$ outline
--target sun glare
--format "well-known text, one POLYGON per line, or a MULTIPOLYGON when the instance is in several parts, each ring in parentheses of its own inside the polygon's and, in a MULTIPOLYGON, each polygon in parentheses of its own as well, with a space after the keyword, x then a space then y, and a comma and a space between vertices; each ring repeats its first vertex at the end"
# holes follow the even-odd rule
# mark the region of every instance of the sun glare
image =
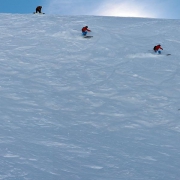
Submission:
MULTIPOLYGON (((154 18, 158 17, 160 12, 156 10, 155 11, 156 7, 150 5, 150 6, 145 2, 141 2, 133 0, 111 0, 109 3, 109 0, 103 0, 101 4, 98 3, 98 6, 90 6, 97 3, 93 3, 88 6, 88 10, 85 8, 86 4, 78 4, 77 2, 73 2, 73 0, 66 1, 66 2, 58 0, 46 0, 46 11, 51 14, 57 13, 58 14, 79 15, 89 15, 110 16, 131 17, 147 17, 154 18)), ((154 4, 154 0, 152 0, 150 4, 154 4)))
POLYGON ((97 14, 98 13, 99 15, 106 16, 113 16, 130 17, 151 17, 153 18, 157 16, 152 12, 149 12, 145 6, 141 5, 139 5, 132 3, 124 2, 126 3, 121 3, 117 4, 117 3, 114 4, 110 3, 106 3, 104 4, 100 7, 93 13, 97 14))

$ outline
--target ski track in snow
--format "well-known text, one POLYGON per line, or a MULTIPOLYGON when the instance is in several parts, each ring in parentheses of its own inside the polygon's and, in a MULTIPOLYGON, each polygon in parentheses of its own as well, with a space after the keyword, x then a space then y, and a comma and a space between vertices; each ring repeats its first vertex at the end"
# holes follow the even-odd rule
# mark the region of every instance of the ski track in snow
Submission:
POLYGON ((179 136, 180 132, 179 109, 180 69, 179 59, 180 53, 179 20, 166 20, 154 19, 78 16, 73 17, 40 15, 23 15, 1 14, 0 23, 1 34, 0 53, 0 90, 1 106, 0 115, 1 119, 0 128, 0 180, 16 179, 21 180, 85 180, 140 180, 179 179, 180 173, 180 149, 179 136), (171 53, 171 56, 161 56, 155 55, 149 51, 156 43, 161 43, 164 49, 163 54, 171 53), (81 27, 87 24, 92 31, 93 38, 87 40, 81 36, 81 27))

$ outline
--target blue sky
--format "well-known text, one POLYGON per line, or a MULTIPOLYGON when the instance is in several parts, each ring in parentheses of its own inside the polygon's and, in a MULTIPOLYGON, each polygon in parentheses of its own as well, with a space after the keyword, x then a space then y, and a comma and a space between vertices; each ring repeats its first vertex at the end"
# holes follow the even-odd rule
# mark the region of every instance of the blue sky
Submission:
POLYGON ((0 0, 0 13, 33 13, 37 5, 42 5, 43 7, 42 11, 48 14, 72 15, 91 15, 114 16, 137 17, 167 18, 172 19, 180 19, 180 0, 124 0, 0 0))

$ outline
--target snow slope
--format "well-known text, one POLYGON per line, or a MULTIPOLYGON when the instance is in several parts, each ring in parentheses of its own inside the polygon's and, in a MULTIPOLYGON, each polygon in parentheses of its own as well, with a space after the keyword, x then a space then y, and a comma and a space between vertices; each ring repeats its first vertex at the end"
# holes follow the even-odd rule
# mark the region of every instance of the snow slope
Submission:
POLYGON ((169 20, 155 19, 79 16, 70 17, 43 15, 24 15, 0 14, 0 108, 0 180, 141 180, 179 180, 180 174, 180 95, 180 20, 169 20), (88 24, 94 37, 90 39, 81 38, 81 27, 88 24), (151 50, 156 43, 161 43, 164 50, 162 55, 154 55, 151 50), (171 56, 164 55, 171 52, 171 56))

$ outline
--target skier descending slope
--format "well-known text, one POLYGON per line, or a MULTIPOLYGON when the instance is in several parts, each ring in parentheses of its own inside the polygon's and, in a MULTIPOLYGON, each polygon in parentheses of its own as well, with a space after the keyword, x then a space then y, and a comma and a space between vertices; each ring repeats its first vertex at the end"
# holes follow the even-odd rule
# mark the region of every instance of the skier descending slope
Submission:
POLYGON ((161 54, 161 50, 163 50, 163 49, 159 43, 158 45, 154 46, 153 50, 154 50, 155 53, 161 54))
POLYGON ((91 36, 87 36, 87 32, 91 32, 91 30, 87 28, 89 27, 87 26, 86 26, 82 28, 82 35, 85 37, 93 37, 91 36))

